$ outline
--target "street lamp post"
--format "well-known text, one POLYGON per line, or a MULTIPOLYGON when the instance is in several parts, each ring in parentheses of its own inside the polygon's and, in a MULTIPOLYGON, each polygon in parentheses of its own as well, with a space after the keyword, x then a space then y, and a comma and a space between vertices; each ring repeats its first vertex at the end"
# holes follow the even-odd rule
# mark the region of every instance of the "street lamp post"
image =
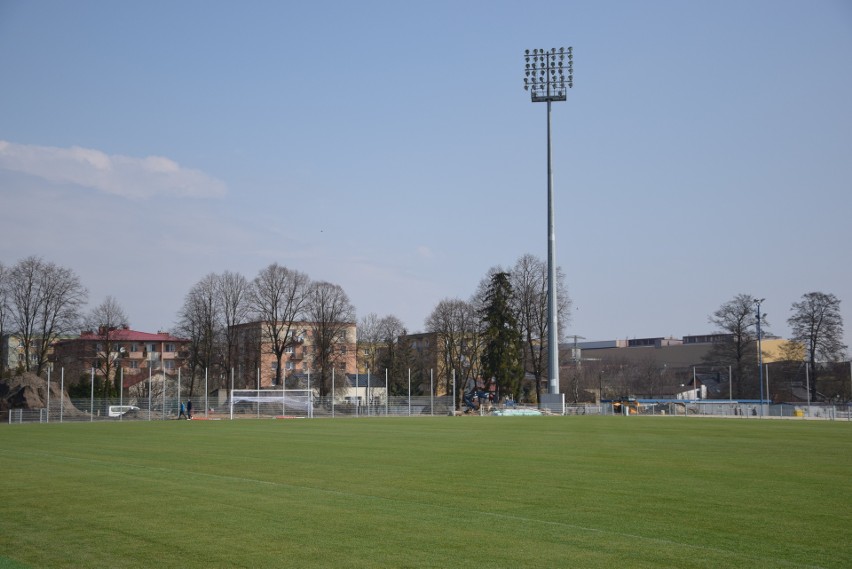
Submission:
POLYGON ((764 413, 764 407, 763 371, 762 352, 761 310, 761 305, 766 299, 757 299, 755 302, 757 309, 756 321, 757 335, 758 360, 759 372, 760 394, 760 399, 761 417, 764 413))
POLYGON ((525 50, 525 68, 524 89, 531 92, 531 102, 547 102, 547 175, 548 197, 548 364, 549 392, 553 394, 559 394, 559 370, 556 281, 555 243, 553 185, 551 131, 551 103, 557 101, 565 101, 567 97, 567 89, 573 87, 573 60, 572 47, 566 48, 552 48, 548 51, 541 49, 525 50))

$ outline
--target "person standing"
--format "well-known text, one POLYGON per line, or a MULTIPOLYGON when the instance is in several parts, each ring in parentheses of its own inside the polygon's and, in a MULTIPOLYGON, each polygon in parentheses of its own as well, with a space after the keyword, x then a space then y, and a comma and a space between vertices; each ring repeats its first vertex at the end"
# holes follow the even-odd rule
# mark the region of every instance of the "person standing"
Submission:
POLYGON ((477 389, 476 381, 471 377, 469 377, 466 382, 463 391, 463 400, 465 408, 463 412, 466 414, 472 411, 478 410, 473 400, 473 399, 477 392, 476 387, 477 389))
POLYGON ((187 419, 191 420, 192 418, 192 403, 191 399, 188 399, 186 406, 187 415, 187 419))

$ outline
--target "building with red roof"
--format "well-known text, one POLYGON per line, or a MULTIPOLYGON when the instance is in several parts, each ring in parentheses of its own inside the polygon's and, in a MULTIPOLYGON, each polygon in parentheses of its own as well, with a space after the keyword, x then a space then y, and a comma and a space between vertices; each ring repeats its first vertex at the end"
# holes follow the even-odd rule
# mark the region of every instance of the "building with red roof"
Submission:
POLYGON ((124 387, 129 387, 148 378, 149 373, 166 374, 177 373, 178 369, 184 366, 187 359, 190 340, 177 337, 166 332, 148 333, 123 327, 81 332, 80 337, 58 341, 54 344, 52 361, 55 369, 64 368, 67 380, 74 381, 84 376, 89 377, 93 368, 96 375, 113 379, 120 376, 123 370, 124 387))

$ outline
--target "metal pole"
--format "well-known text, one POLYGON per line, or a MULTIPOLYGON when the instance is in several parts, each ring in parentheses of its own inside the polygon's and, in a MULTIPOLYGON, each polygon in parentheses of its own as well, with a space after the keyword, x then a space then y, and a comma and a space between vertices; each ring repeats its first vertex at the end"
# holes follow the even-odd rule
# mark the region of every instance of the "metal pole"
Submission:
POLYGON ((430 368, 430 415, 434 416, 434 390, 433 383, 434 385, 433 376, 433 369, 430 368))
POLYGON ((559 366, 558 343, 556 283, 555 240, 555 225, 554 220, 555 214, 553 188, 551 125, 551 101, 547 100, 547 172, 548 178, 547 182, 548 192, 548 251, 548 364, 549 392, 553 394, 559 394, 559 366))
MULTIPOLYGON (((148 390, 148 419, 150 422, 151 418, 152 393, 152 381, 151 376, 149 373, 148 390)), ((163 370, 163 375, 165 375, 164 368, 163 370)), ((122 369, 122 375, 123 373, 123 367, 122 369)), ((123 384, 123 378, 122 381, 123 384)))
POLYGON ((388 416, 388 411, 389 411, 388 407, 389 393, 388 367, 385 370, 385 415, 388 416))
POLYGON ((699 399, 698 392, 696 374, 696 368, 697 367, 693 366, 693 387, 695 390, 696 395, 695 396, 696 399, 699 399))
POLYGON ((47 401, 46 422, 50 423, 49 422, 50 418, 50 393, 51 373, 51 369, 52 368, 48 367, 47 372, 47 395, 46 399, 47 401))
POLYGON ((729 401, 732 401, 732 366, 729 365, 729 401))
POLYGON ((762 346, 761 321, 761 303, 766 299, 760 299, 755 301, 757 308, 757 329, 758 351, 759 380, 760 390, 760 415, 763 416, 764 412, 764 401, 763 378, 762 346))
POLYGON ((208 377, 208 370, 209 369, 205 368, 205 417, 208 417, 209 405, 209 400, 208 377))
POLYGON ((332 382, 331 399, 331 403, 332 419, 335 415, 335 404, 334 406, 335 400, 335 371, 332 367, 332 382))
POLYGON ((412 415, 411 414, 411 371, 409 367, 408 372, 408 416, 412 415))
MULTIPOLYGON (((233 420, 233 402, 234 380, 234 369, 232 366, 231 371, 231 390, 229 399, 230 403, 230 419, 233 420)), ((180 369, 179 372, 180 374, 180 369)))
POLYGON ((181 401, 181 370, 182 369, 178 368, 178 379, 177 394, 177 398, 178 408, 179 408, 181 401))
POLYGON ((768 404, 769 405, 771 405, 771 398, 769 388, 769 368, 768 363, 765 367, 765 376, 766 392, 766 396, 768 404))
POLYGON ((807 395, 807 400, 808 416, 810 417, 811 396, 810 395, 809 371, 809 362, 806 361, 805 364, 806 385, 807 395))
POLYGON ((64 422, 63 421, 64 403, 64 366, 61 369, 61 376, 60 399, 60 423, 64 422))
POLYGON ((456 383, 455 370, 453 370, 452 374, 453 396, 453 403, 452 405, 453 413, 455 416, 456 408, 456 383))
MULTIPOLYGON (((120 371, 120 409, 123 405, 123 367, 120 371)), ((120 411, 119 416, 119 420, 122 421, 124 413, 120 411)), ((151 368, 149 366, 149 379, 150 377, 151 368)))

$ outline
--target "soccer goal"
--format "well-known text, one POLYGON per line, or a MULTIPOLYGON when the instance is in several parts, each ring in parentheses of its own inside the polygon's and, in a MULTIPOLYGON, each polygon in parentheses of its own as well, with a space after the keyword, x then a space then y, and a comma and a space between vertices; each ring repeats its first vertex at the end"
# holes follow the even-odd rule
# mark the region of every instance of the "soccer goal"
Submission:
POLYGON ((303 389, 263 390, 240 389, 231 391, 230 402, 230 415, 232 420, 236 416, 278 417, 282 416, 307 417, 313 417, 313 391, 303 389))

